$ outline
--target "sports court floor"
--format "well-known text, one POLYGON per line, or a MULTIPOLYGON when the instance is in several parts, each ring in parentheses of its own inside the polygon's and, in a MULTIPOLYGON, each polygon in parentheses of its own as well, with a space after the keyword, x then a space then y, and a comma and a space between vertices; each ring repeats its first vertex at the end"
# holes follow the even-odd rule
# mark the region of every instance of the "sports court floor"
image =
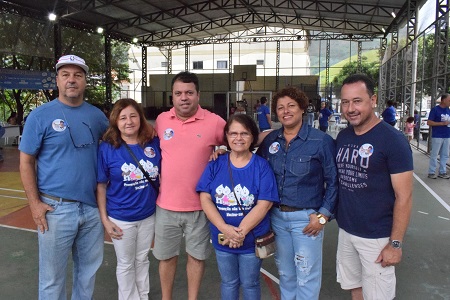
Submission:
MULTIPOLYGON (((428 157, 422 153, 414 150, 415 177, 414 175, 414 201, 411 222, 404 242, 403 261, 397 268, 397 299, 450 299, 450 180, 438 179, 430 179, 426 178, 428 157)), ((0 299, 37 299, 38 270, 37 237, 35 229, 19 177, 19 154, 17 147, 7 146, 3 149, 5 161, 0 164, 0 268, 0 299)), ((340 289, 335 277, 335 256, 337 240, 337 229, 336 222, 330 222, 326 227, 324 246, 323 277, 320 299, 350 299, 350 294, 340 289)), ((117 285, 115 277, 115 256, 113 246, 105 240, 104 262, 98 273, 94 297, 101 300, 117 299, 117 285)), ((220 278, 214 256, 208 261, 199 299, 220 299, 220 278)), ((262 299, 279 299, 277 272, 273 258, 264 260, 261 279, 262 291, 262 299)), ((174 290, 174 299, 187 299, 187 285, 185 273, 186 256, 182 255, 179 260, 174 290)), ((159 284, 158 263, 150 254, 151 299, 161 299, 161 294, 159 284)), ((71 280, 68 273, 68 293, 70 292, 71 280)))

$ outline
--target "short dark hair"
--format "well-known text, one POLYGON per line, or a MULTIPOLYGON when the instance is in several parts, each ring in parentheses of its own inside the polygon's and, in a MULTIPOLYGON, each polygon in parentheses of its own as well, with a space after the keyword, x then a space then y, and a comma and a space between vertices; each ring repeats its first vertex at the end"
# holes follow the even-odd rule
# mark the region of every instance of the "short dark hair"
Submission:
POLYGON ((260 103, 263 104, 267 102, 267 98, 264 96, 260 98, 260 103))
POLYGON ((393 106, 394 104, 395 103, 391 100, 389 100, 385 103, 389 106, 393 106))
POLYGON ((286 97, 286 96, 292 99, 297 102, 297 103, 302 110, 306 110, 307 106, 308 106, 309 100, 305 93, 296 87, 290 86, 284 88, 278 92, 273 96, 272 103, 272 112, 276 112, 277 103, 279 98, 286 97))
POLYGON ((343 87, 346 84, 350 84, 358 82, 363 82, 365 85, 368 93, 370 97, 375 94, 375 84, 373 80, 368 76, 364 74, 353 74, 355 75, 351 75, 344 80, 342 84, 343 87))
POLYGON ((449 94, 445 93, 444 92, 441 96, 441 100, 445 99, 449 97, 449 94))
POLYGON ((257 126, 254 120, 249 116, 245 114, 233 114, 235 115, 231 115, 229 119, 228 119, 224 128, 224 138, 227 148, 230 148, 228 141, 226 137, 227 134, 232 123, 232 122, 236 122, 241 124, 246 130, 249 130, 252 136, 252 142, 249 150, 252 151, 254 150, 258 140, 259 131, 257 126))
POLYGON ((174 82, 175 83, 176 81, 180 81, 184 83, 194 83, 197 93, 199 92, 199 80, 196 74, 186 71, 184 71, 179 73, 172 79, 171 86, 173 91, 174 82))

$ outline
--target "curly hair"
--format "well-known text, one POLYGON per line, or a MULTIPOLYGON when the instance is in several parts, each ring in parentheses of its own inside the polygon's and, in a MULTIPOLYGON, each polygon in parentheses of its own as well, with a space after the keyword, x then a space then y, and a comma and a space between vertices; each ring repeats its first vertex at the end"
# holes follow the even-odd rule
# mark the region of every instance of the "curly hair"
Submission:
POLYGON ((252 140, 249 151, 253 151, 254 150, 258 140, 259 131, 257 126, 254 120, 250 116, 243 114, 233 114, 235 115, 231 115, 229 119, 228 119, 224 128, 224 136, 225 144, 229 150, 230 146, 226 137, 230 127, 233 122, 236 122, 242 125, 245 129, 249 131, 252 136, 252 140))
POLYGON ((138 113, 140 121, 140 127, 138 133, 138 143, 142 148, 152 137, 153 129, 151 125, 149 124, 145 118, 143 110, 139 104, 135 100, 128 98, 124 98, 119 100, 115 103, 113 108, 110 114, 109 121, 109 126, 107 130, 103 136, 103 141, 109 143, 115 147, 115 148, 119 148, 123 141, 121 137, 121 133, 118 127, 118 122, 120 115, 121 111, 131 105, 138 113))
POLYGON ((305 111, 308 105, 309 101, 309 100, 305 93, 299 89, 295 87, 291 86, 288 87, 284 88, 275 94, 272 99, 272 111, 276 113, 277 109, 277 103, 280 98, 284 97, 288 97, 292 99, 297 102, 301 110, 305 111))

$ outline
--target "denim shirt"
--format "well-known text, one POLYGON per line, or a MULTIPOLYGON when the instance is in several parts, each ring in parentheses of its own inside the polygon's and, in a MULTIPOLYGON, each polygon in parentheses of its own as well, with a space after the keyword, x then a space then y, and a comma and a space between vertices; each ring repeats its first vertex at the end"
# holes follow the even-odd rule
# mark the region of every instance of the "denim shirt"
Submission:
POLYGON ((331 136, 309 126, 304 122, 298 134, 292 139, 286 148, 286 140, 283 135, 283 127, 270 133, 264 140, 258 149, 257 153, 268 160, 275 174, 281 204, 299 208, 311 208, 328 217, 332 216, 336 206, 338 190, 337 179, 337 170, 335 160, 335 143, 331 136))

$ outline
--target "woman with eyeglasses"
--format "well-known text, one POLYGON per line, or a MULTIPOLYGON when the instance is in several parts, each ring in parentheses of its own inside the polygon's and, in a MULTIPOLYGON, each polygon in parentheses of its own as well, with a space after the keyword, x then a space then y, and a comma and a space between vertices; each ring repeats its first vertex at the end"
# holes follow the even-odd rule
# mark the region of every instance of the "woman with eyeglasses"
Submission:
POLYGON ((224 129, 226 145, 231 150, 208 164, 195 190, 200 193, 200 198, 203 210, 210 221, 211 238, 215 250, 219 271, 221 275, 221 293, 222 299, 239 299, 239 289, 242 288, 243 299, 260 299, 261 295, 259 280, 262 260, 255 255, 255 237, 262 236, 270 231, 270 219, 268 213, 273 203, 278 201, 275 178, 269 164, 262 158, 252 153, 258 138, 258 129, 252 118, 247 115, 235 114, 230 117, 224 129))
POLYGON ((161 156, 158 138, 153 136, 153 128, 146 120, 142 109, 138 103, 132 99, 121 99, 115 103, 110 115, 110 124, 99 147, 98 157, 97 200, 102 222, 106 231, 112 239, 117 258, 117 266, 116 273, 118 285, 118 299, 147 299, 150 290, 149 275, 149 263, 148 256, 154 235, 156 200, 158 193, 161 156))
POLYGON ((287 87, 275 94, 272 103, 272 108, 283 127, 268 134, 259 147, 257 154, 268 160, 275 174, 280 199, 280 203, 271 209, 272 228, 276 235, 277 250, 275 254, 275 258, 280 276, 281 299, 318 299, 320 291, 322 274, 322 248, 325 226, 334 211, 337 195, 337 175, 335 159, 335 146, 332 137, 317 129, 310 127, 304 117, 309 102, 306 94, 294 87, 287 87))

